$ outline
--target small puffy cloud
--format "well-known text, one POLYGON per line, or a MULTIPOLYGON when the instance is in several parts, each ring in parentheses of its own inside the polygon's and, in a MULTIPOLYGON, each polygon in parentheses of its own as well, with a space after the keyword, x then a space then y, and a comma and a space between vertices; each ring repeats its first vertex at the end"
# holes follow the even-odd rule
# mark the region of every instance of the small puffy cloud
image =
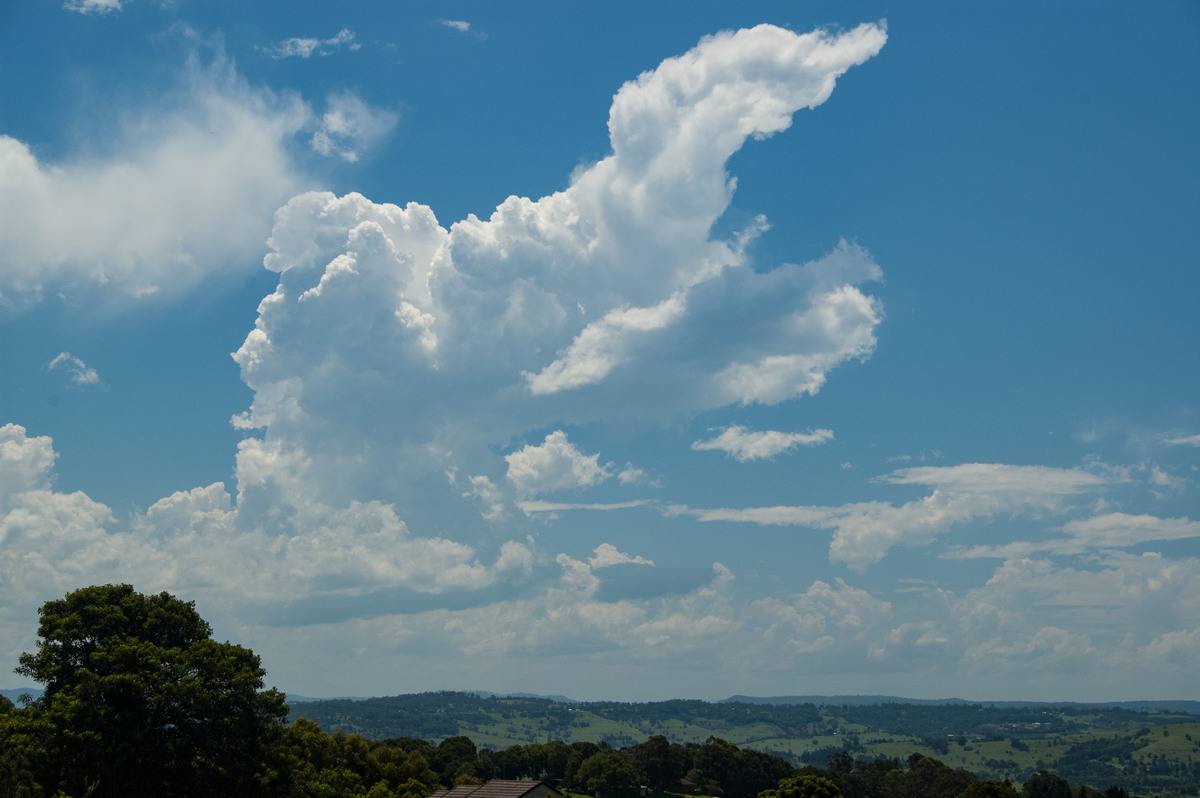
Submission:
POLYGON ((613 544, 603 543, 594 549, 593 555, 588 561, 590 566, 594 569, 607 567, 619 564, 633 564, 654 566, 654 562, 639 556, 632 556, 620 551, 613 544))
POLYGON ((337 157, 349 162, 356 162, 360 159, 362 151, 373 146, 388 136, 395 127, 399 115, 392 111, 371 107, 353 93, 343 93, 330 96, 327 100, 327 109, 320 119, 319 128, 313 135, 309 145, 316 152, 327 157, 337 157))
POLYGON ((644 470, 636 467, 631 464, 627 464, 617 475, 618 481, 624 485, 628 485, 648 483, 653 484, 653 480, 644 470))
POLYGON ((50 361, 47 366, 48 370, 63 371, 67 373, 71 382, 77 385, 97 385, 101 382, 99 376, 95 369, 89 367, 79 358, 67 352, 62 352, 50 361))
POLYGON ((483 40, 487 38, 486 34, 480 31, 472 29, 470 21, 460 20, 443 19, 439 20, 440 24, 459 33, 472 37, 479 40, 483 40))
POLYGON ((693 442, 691 449, 699 451, 712 450, 723 451, 731 455, 741 462, 757 459, 769 459, 800 446, 816 446, 832 440, 834 436, 832 430, 820 429, 802 433, 790 433, 770 430, 766 431, 753 431, 741 426, 735 425, 723 429, 720 434, 709 440, 693 442))
POLYGON ((529 495, 592 486, 604 481, 613 476, 606 466, 599 464, 599 454, 585 455, 569 441, 565 432, 558 430, 547 435, 543 443, 537 446, 527 445, 521 449, 506 456, 507 468, 507 477, 520 494, 529 495))
POLYGON ((1163 443, 1173 446, 1187 446, 1200 447, 1200 434, 1165 438, 1163 443))
POLYGON ((259 49, 272 58, 278 59, 294 57, 308 58, 314 55, 326 56, 345 48, 352 51, 362 48, 360 43, 355 42, 356 34, 351 30, 344 28, 332 37, 325 39, 320 39, 308 37, 294 37, 259 49))

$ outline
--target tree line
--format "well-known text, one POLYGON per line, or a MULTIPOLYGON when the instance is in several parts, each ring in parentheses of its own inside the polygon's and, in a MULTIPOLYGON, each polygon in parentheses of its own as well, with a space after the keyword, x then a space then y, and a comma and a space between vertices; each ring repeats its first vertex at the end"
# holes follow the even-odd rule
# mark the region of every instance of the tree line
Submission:
POLYGON ((562 789, 607 798, 673 793, 744 798, 1130 798, 1117 786, 1102 793, 1041 770, 1021 786, 986 780, 916 753, 907 760, 858 760, 843 752, 830 755, 825 767, 795 765, 780 756, 740 747, 718 738, 682 745, 659 735, 619 749, 608 743, 552 741, 493 750, 477 747, 469 737, 453 735, 436 742, 404 736, 371 742, 357 734, 327 731, 302 716, 288 724, 285 695, 264 687, 260 659, 248 648, 216 641, 193 605, 166 593, 146 596, 123 584, 86 587, 44 604, 39 613, 37 650, 20 655, 17 672, 44 685, 41 697, 16 705, 0 696, 0 798, 255 796, 289 798, 427 798, 434 790, 498 778, 546 781, 562 789))

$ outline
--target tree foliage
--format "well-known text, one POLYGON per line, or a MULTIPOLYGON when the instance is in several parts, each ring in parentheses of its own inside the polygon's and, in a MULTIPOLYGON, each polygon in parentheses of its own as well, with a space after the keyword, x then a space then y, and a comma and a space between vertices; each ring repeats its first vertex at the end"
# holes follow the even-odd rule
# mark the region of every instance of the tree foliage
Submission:
POLYGON ((782 780, 777 787, 760 793, 759 798, 843 798, 842 794, 834 782, 828 778, 820 776, 806 774, 782 780))
POLYGON ((126 584, 86 587, 43 605, 40 611, 37 651, 20 655, 18 673, 44 683, 43 695, 23 710, 10 713, 11 733, 24 735, 32 770, 43 788, 80 796, 251 794, 269 775, 264 768, 267 751, 287 712, 282 693, 263 689, 264 670, 251 650, 210 639, 211 629, 192 604, 165 593, 142 595, 126 584))

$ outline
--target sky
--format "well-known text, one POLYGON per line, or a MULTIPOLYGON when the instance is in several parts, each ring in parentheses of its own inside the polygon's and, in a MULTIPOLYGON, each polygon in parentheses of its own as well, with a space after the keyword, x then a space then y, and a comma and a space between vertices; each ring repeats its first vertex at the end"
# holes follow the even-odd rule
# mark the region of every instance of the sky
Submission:
POLYGON ((279 689, 315 698, 472 689, 626 701, 810 694, 886 694, 917 698, 1091 701, 1200 698, 1200 5, 1193 2, 675 2, 234 2, 230 0, 7 0, 0 9, 0 664, 0 687, 26 686, 10 669, 36 642, 37 607, 78 587, 119 581, 193 601, 218 638, 252 647, 279 689))

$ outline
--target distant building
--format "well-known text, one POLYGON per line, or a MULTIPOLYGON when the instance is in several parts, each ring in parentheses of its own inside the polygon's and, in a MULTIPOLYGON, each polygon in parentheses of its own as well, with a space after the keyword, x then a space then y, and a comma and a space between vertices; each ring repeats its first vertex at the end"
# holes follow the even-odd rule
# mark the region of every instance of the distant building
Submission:
POLYGON ((563 794, 558 790, 542 782, 533 781, 493 780, 481 785, 462 785, 449 790, 440 790, 432 794, 428 798, 563 798, 563 794))

